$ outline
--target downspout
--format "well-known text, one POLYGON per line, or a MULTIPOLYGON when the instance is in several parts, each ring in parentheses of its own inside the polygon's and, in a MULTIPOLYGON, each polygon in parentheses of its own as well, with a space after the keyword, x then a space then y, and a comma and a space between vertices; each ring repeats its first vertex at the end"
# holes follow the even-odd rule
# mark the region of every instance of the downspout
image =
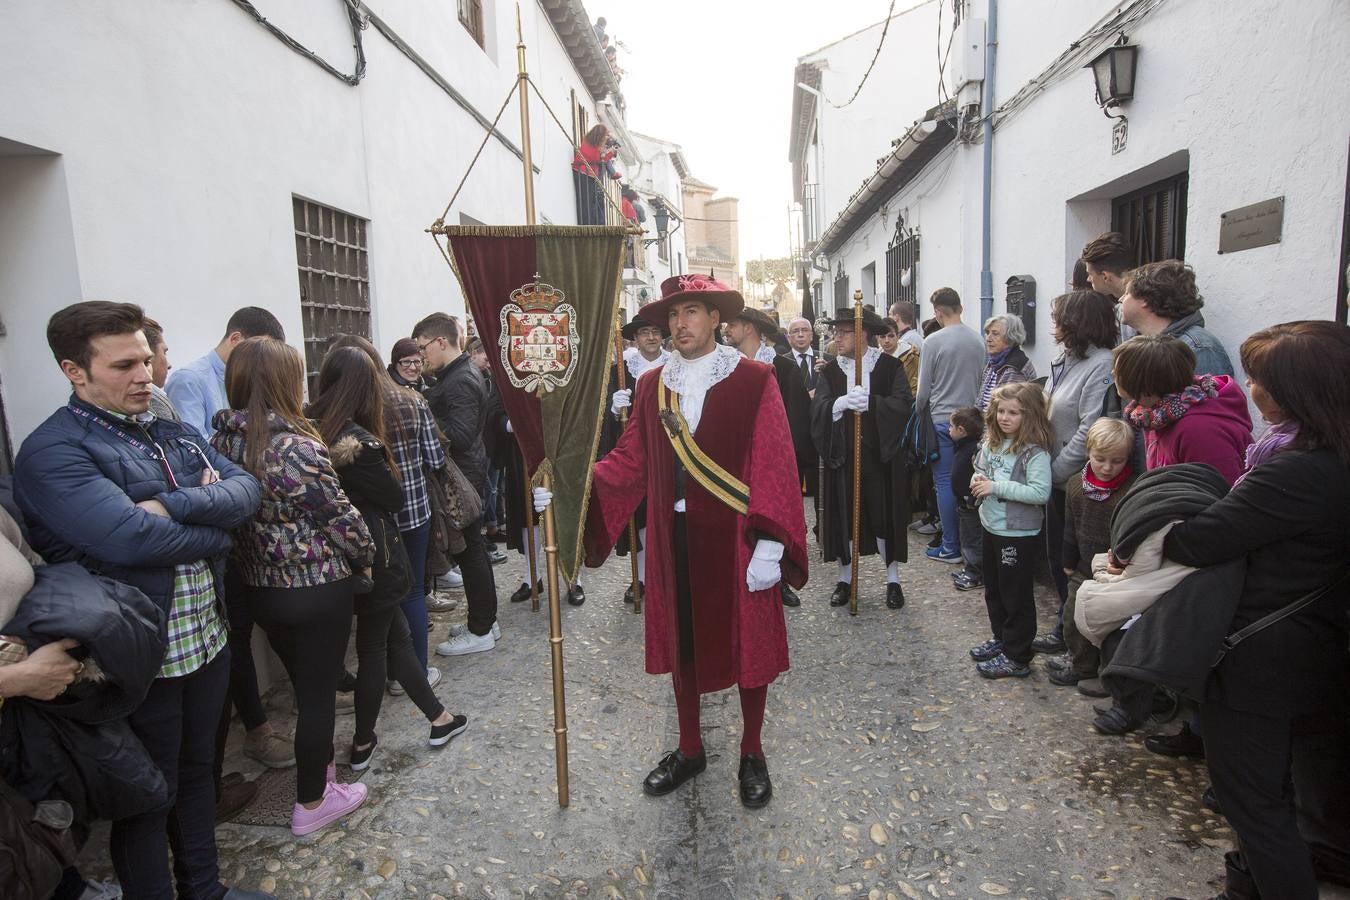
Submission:
POLYGON ((997 0, 988 0, 987 29, 985 38, 986 52, 982 107, 983 121, 982 129, 983 147, 982 224, 982 267, 980 279, 981 324, 993 315, 993 279, 991 267, 991 212, 992 190, 992 158, 994 130, 993 117, 994 111, 997 33, 997 0))

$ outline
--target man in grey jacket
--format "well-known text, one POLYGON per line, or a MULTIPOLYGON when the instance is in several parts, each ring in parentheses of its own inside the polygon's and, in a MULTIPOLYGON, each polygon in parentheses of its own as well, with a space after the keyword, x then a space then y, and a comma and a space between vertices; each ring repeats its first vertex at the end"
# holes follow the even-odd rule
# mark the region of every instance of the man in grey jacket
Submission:
POLYGON ((938 436, 939 458, 933 466, 933 474, 942 530, 942 546, 927 550, 928 557, 953 564, 961 564, 959 521, 951 480, 953 444, 949 434, 949 421, 952 412, 961 407, 974 406, 978 398, 986 362, 984 342, 976 331, 963 323, 961 299, 954 289, 944 287, 934 292, 931 301, 936 319, 942 327, 924 341, 919 370, 916 410, 927 408, 938 436))
POLYGON ((1197 290, 1193 268, 1178 260, 1166 260, 1141 266, 1128 274, 1121 300, 1122 320, 1141 334, 1149 336, 1168 335, 1176 337, 1192 348, 1196 359, 1195 371, 1197 375, 1205 374, 1235 376, 1229 355, 1221 342, 1204 327, 1204 318, 1200 311, 1205 303, 1197 290))

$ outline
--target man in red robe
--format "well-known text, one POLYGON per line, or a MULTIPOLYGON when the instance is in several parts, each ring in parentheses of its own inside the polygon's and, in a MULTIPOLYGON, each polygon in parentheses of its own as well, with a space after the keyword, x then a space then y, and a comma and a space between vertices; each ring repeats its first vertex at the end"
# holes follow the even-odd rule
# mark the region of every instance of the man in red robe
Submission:
POLYGON ((644 319, 668 322, 676 351, 667 363, 637 382, 630 425, 613 450, 595 466, 586 535, 587 565, 602 565, 637 505, 646 497, 648 508, 645 625, 646 670, 651 674, 672 673, 680 730, 679 749, 665 755, 644 781, 644 792, 653 796, 666 795, 707 767, 699 726, 699 695, 738 685, 744 721, 739 774, 741 801, 754 809, 769 802, 772 789, 760 739, 768 684, 788 668, 786 629, 778 587, 780 579, 799 589, 807 579, 805 522, 791 435, 773 369, 715 341, 716 330, 744 307, 742 296, 706 275, 685 275, 665 280, 661 299, 643 308, 644 319))

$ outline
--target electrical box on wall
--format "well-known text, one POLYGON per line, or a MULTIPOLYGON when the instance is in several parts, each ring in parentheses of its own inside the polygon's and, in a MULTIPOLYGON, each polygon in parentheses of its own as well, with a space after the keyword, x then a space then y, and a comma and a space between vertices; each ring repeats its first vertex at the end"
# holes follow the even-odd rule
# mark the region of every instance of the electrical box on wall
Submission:
POLYGON ((1036 281, 1031 275, 1015 275, 1007 278, 1005 306, 1008 314, 1018 317, 1023 323, 1026 333, 1024 345, 1033 345, 1035 340, 1036 281))
POLYGON ((949 93, 954 96, 966 85, 983 81, 985 74, 985 19, 966 19, 957 26, 952 38, 950 48, 950 58, 947 63, 947 74, 949 93))

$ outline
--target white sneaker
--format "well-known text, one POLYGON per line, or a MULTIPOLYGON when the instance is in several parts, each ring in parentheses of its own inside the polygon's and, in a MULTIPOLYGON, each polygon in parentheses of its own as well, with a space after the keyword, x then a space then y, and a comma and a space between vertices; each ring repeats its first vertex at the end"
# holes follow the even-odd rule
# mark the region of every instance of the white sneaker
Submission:
POLYGON ((406 693, 403 687, 395 680, 387 680, 387 691, 392 696, 402 696, 406 693))
POLYGON ((445 594, 434 592, 426 596, 426 607, 429 612, 434 612, 438 613, 451 611, 457 608, 458 601, 445 594))
MULTIPOLYGON (((452 625, 449 630, 449 636, 452 638, 469 633, 466 622, 461 624, 452 625)), ((501 629, 498 621, 494 621, 491 630, 491 635, 495 641, 501 640, 501 629)))
POLYGON ((429 686, 434 687, 442 678, 442 671, 433 666, 427 666, 427 681, 429 686))
POLYGON ((433 587, 436 591, 451 590, 459 591, 463 590, 464 584, 463 578, 457 568, 453 568, 446 573, 435 577, 433 587))
POLYGON ((495 647, 495 639, 490 632, 485 635, 479 636, 467 631, 462 634, 453 637, 449 640, 440 644, 435 648, 438 655, 445 656, 453 656, 464 655, 491 650, 495 647))

